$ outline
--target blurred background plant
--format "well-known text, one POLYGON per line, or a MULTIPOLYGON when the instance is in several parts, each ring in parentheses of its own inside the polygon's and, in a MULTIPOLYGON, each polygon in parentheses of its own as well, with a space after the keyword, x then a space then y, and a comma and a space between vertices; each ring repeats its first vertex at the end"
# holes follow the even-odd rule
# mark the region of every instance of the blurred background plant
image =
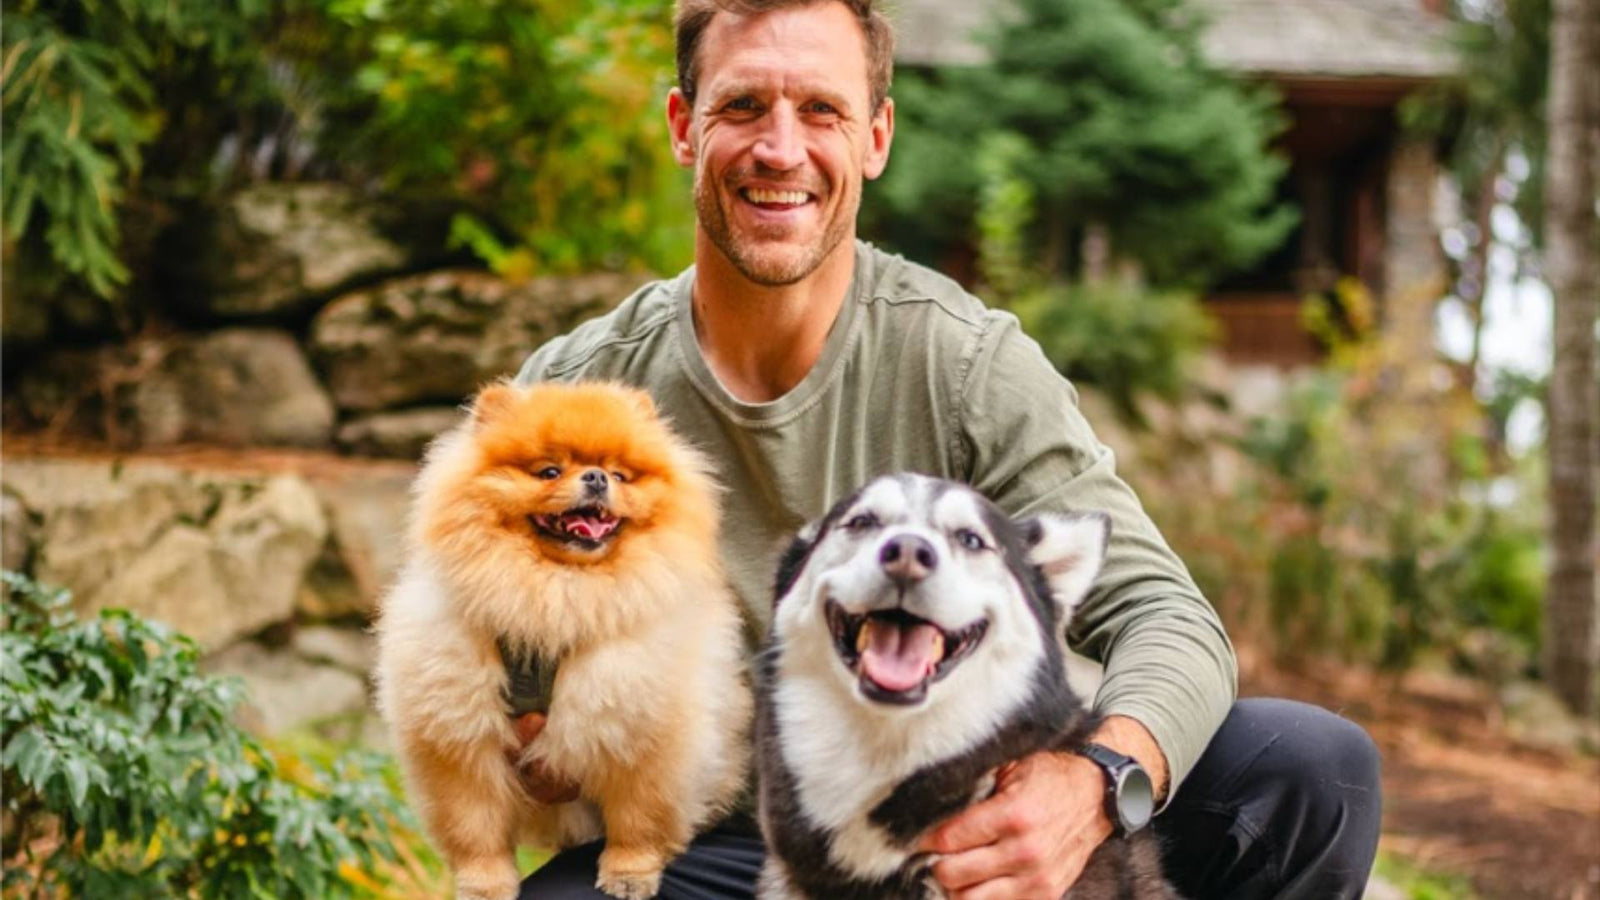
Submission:
POLYGON ((1192 5, 1178 0, 1023 0, 985 32, 989 64, 904 71, 896 78, 896 161, 866 199, 863 230, 916 259, 947 260, 971 238, 983 178, 971 162, 972 136, 1015 135, 1008 168, 1031 189, 1036 214, 1026 223, 1029 254, 1043 272, 1066 279, 1085 274, 1084 240, 1098 233, 1108 244, 1111 258, 1135 262, 1150 284, 1194 287, 1250 264, 1278 245, 1296 218, 1275 194, 1285 164, 1267 146, 1281 124, 1271 93, 1226 77, 1203 60, 1199 38, 1202 21, 1192 5))
POLYGON ((422 245, 462 247, 510 279, 604 268, 670 271, 687 262, 692 236, 685 177, 672 160, 660 105, 673 71, 669 5, 653 2, 526 2, 522 0, 299 0, 275 5, 248 0, 122 0, 118 2, 9 0, 5 6, 3 223, 8 266, 27 300, 84 291, 115 308, 161 290, 152 244, 161 229, 179 223, 191 206, 247 181, 333 176, 384 198, 396 226, 422 245))

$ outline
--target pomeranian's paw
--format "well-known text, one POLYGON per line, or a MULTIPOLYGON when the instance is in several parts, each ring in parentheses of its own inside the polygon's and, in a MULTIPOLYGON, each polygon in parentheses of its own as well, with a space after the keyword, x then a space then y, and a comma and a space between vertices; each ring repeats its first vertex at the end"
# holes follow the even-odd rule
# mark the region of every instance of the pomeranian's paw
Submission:
POLYGON ((519 875, 514 862, 509 861, 463 866, 455 875, 456 900, 516 900, 520 891, 519 875))
POLYGON ((601 855, 596 887, 607 894, 625 900, 647 900, 658 893, 665 860, 658 854, 647 851, 619 851, 608 847, 601 855))

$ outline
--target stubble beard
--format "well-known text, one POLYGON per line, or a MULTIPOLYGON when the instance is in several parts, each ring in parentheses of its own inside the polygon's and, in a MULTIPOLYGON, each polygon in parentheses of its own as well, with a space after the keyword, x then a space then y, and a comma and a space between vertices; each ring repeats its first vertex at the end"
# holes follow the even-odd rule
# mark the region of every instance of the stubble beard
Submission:
POLYGON ((694 189, 695 207, 700 226, 712 243, 738 272, 755 284, 768 287, 787 286, 801 281, 814 272, 852 231, 860 200, 859 185, 844 197, 838 217, 827 223, 819 239, 806 246, 787 244, 780 246, 753 236, 735 234, 729 222, 728 210, 721 201, 724 196, 729 204, 743 202, 732 187, 720 194, 709 185, 703 173, 696 173, 694 189))

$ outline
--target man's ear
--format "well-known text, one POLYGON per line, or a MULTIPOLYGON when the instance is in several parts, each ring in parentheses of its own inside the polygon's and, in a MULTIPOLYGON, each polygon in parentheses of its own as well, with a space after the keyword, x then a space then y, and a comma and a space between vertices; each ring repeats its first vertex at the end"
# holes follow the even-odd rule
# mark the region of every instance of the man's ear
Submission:
POLYGON ((681 167, 692 168, 695 162, 696 154, 691 131, 693 112, 693 104, 685 97, 680 88, 670 89, 666 104, 666 114, 674 159, 681 167))
POLYGON ((863 166, 863 174, 866 179, 876 179, 882 174, 888 163, 894 130, 894 100, 886 97, 871 119, 869 125, 869 146, 863 166))
POLYGON ((1110 531, 1110 517, 1103 513, 1088 512, 1068 514, 1044 513, 1022 524, 1030 541, 1029 560, 1042 571, 1064 618, 1068 619, 1086 595, 1104 560, 1110 531))

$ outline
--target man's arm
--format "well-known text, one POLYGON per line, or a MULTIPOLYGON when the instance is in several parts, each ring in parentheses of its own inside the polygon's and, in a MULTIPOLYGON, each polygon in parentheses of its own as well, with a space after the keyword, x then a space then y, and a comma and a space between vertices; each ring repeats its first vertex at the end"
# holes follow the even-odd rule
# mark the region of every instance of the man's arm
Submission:
MULTIPOLYGON (((979 341, 963 391, 961 439, 970 481, 1014 515, 1049 510, 1103 510, 1113 518, 1104 570, 1068 628, 1074 646, 1105 662, 1107 671, 1095 706, 1108 716, 1093 739, 1138 760, 1150 775, 1160 802, 1171 795, 1221 723, 1235 696, 1236 663, 1221 624, 1126 484, 1115 474, 1112 454, 1098 442, 1077 407, 1076 394, 1009 316, 995 316, 979 341)), ((1073 754, 1039 753, 1001 771, 995 794, 929 833, 922 848, 944 855, 932 871, 954 898, 1059 898, 1077 879, 1092 852, 1113 831, 1104 809, 1104 775, 1097 765, 1073 754)))

